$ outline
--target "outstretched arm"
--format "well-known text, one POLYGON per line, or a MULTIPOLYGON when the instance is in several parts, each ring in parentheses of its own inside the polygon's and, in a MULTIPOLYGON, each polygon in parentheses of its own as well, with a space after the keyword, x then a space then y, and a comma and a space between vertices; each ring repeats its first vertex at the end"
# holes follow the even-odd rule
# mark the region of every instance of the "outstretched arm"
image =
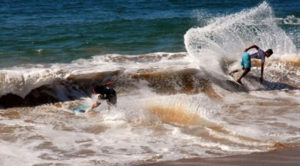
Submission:
POLYGON ((91 109, 93 109, 99 106, 100 104, 101 103, 96 103, 92 105, 91 109))
POLYGON ((97 107, 102 103, 96 103, 92 105, 92 106, 87 112, 93 111, 93 109, 97 107))
POLYGON ((260 82, 263 83, 263 78, 264 66, 264 62, 262 62, 261 65, 261 75, 260 82))
POLYGON ((246 52, 251 49, 254 48, 258 50, 260 48, 256 45, 253 45, 249 47, 244 50, 244 52, 246 52))

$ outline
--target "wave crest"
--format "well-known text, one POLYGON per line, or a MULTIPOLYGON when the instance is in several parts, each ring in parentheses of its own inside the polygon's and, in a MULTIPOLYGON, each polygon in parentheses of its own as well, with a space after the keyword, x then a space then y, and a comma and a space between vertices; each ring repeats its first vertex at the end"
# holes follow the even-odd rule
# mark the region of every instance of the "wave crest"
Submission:
POLYGON ((206 26, 202 27, 192 28, 187 31, 184 37, 185 46, 187 51, 192 57, 198 61, 199 65, 204 66, 210 69, 214 70, 221 65, 222 59, 226 59, 237 60, 243 50, 250 45, 255 44, 264 49, 271 48, 275 51, 273 57, 281 57, 284 55, 296 54, 296 47, 292 41, 281 28, 278 27, 274 18, 272 8, 265 2, 264 2, 256 7, 248 10, 244 10, 238 13, 222 17, 216 18, 213 22, 206 26), (209 66, 205 65, 209 63, 209 66))

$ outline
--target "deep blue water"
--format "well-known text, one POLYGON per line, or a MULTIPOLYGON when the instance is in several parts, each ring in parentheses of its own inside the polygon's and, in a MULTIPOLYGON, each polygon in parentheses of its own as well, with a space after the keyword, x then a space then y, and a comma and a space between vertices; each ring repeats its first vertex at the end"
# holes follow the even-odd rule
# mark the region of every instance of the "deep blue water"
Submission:
MULTIPOLYGON (((19 1, 9 0, 0 0, 0 66, 1 68, 13 65, 29 63, 69 62, 75 59, 82 58, 88 58, 94 55, 98 55, 110 53, 127 54, 131 55, 155 52, 176 52, 185 51, 183 36, 188 29, 195 26, 205 26, 208 20, 214 17, 230 14, 246 9, 254 7, 261 3, 261 0, 216 0, 212 1, 208 0, 188 0, 184 1, 176 0, 155 0, 151 1, 147 0, 104 0, 100 1, 86 0, 60 0, 56 1, 44 0, 23 0, 19 1)), ((300 1, 292 0, 272 0, 267 1, 274 11, 277 18, 285 18, 292 15, 299 19, 300 15, 300 1)), ((280 25, 287 33, 293 36, 295 30, 299 29, 300 25, 280 25)))

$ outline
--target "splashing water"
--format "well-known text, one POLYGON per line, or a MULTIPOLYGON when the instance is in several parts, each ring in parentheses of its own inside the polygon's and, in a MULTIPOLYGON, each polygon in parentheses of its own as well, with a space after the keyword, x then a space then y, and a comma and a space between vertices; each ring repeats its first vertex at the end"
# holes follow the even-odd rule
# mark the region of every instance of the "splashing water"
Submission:
POLYGON ((220 70, 220 63, 223 58, 233 60, 237 60, 244 49, 250 45, 255 44, 264 49, 272 48, 274 51, 274 56, 271 56, 277 58, 287 56, 292 54, 296 54, 296 48, 292 41, 281 28, 276 25, 271 7, 265 1, 257 7, 252 9, 242 11, 238 13, 222 17, 217 18, 209 25, 202 27, 192 28, 187 31, 184 37, 185 47, 190 56, 197 60, 200 66, 204 66, 208 64, 210 69, 215 69, 220 70))

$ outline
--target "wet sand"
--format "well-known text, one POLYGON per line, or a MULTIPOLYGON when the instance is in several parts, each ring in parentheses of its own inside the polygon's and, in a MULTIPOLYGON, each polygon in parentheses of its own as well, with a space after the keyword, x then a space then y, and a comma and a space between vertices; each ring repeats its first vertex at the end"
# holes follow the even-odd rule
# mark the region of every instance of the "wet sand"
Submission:
POLYGON ((258 153, 254 153, 247 155, 241 155, 231 156, 216 158, 200 158, 184 159, 173 161, 168 161, 139 165, 142 166, 300 166, 300 147, 293 147, 291 148, 286 148, 269 152, 258 153))

